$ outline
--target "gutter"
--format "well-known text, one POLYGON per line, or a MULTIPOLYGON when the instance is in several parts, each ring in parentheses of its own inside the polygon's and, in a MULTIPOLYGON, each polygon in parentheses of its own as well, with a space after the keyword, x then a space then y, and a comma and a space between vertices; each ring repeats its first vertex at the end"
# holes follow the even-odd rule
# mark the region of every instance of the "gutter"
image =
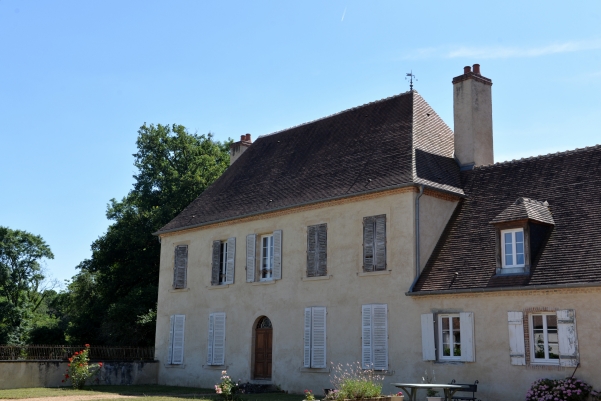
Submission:
POLYGON ((412 292, 411 290, 405 293, 406 296, 422 296, 439 295, 462 294, 470 294, 481 293, 498 292, 517 291, 540 290, 555 289, 588 288, 601 287, 601 282, 596 283, 574 283, 564 284, 542 285, 538 285, 514 287, 499 287, 485 288, 463 289, 446 290, 426 291, 412 292))
POLYGON ((421 274, 420 269, 420 233, 419 226, 420 228, 419 219, 420 210, 419 205, 419 201, 424 191, 424 185, 419 185, 419 193, 416 197, 415 202, 415 278, 409 290, 409 293, 413 293, 413 289, 417 282, 421 274))
MULTIPOLYGON (((281 211, 294 208, 347 198, 396 189, 415 186, 417 186, 414 182, 375 189, 350 195, 344 195, 296 204, 273 209, 250 213, 238 216, 211 221, 162 231, 160 230, 151 234, 157 236, 163 234, 186 230, 219 223, 241 219, 268 213, 281 211)), ((460 198, 466 198, 466 195, 443 189, 427 185, 419 185, 422 189, 422 193, 424 187, 433 190, 459 197, 460 198)))

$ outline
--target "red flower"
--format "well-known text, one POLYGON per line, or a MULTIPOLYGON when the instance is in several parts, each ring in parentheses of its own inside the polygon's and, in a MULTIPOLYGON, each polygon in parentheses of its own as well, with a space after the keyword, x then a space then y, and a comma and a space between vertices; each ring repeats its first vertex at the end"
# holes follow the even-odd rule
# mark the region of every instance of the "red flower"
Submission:
POLYGON ((68 366, 70 367, 71 365, 69 362, 68 366))
POLYGON ((104 363, 100 362, 98 363, 99 367, 102 367, 104 365, 102 364, 104 363))
POLYGON ((85 344, 85 347, 88 348, 90 347, 90 344, 85 344))
POLYGON ((68 358, 69 362, 72 362, 73 358, 69 358, 69 360, 68 358))
POLYGON ((60 381, 64 383, 66 381, 64 380, 60 381))
POLYGON ((70 376, 67 374, 65 376, 66 379, 69 379, 70 376))
POLYGON ((75 351, 74 355, 78 355, 80 353, 76 352, 75 351))

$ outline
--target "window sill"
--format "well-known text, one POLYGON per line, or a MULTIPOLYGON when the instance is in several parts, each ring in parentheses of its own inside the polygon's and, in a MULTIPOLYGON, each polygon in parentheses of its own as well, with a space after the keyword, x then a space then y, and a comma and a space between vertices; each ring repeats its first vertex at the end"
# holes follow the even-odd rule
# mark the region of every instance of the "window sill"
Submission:
POLYGON ((190 290, 190 288, 188 287, 181 289, 174 289, 172 288, 167 291, 170 293, 175 293, 186 292, 190 290))
POLYGON ((301 280, 304 281, 315 281, 324 280, 328 280, 333 276, 331 275, 326 275, 326 276, 308 277, 301 277, 301 280))
POLYGON ((186 365, 184 364, 164 364, 163 366, 166 368, 180 369, 184 369, 186 365))
POLYGON ((222 289, 229 288, 230 284, 226 284, 222 285, 214 285, 208 286, 205 288, 212 290, 222 289))
POLYGON ((525 275, 529 274, 529 267, 524 266, 524 267, 502 268, 496 268, 496 272, 495 276, 499 276, 518 275, 525 275))
POLYGON ((202 365, 203 369, 212 370, 222 370, 220 371, 227 370, 229 366, 230 365, 202 365))
POLYGON ((360 272, 356 274, 360 277, 376 276, 383 275, 390 275, 392 270, 386 270, 382 271, 366 272, 360 272))
POLYGON ((329 374, 330 373, 330 369, 328 368, 310 368, 302 367, 298 370, 302 373, 325 373, 329 374))
POLYGON ((253 285, 268 285, 275 284, 276 282, 276 280, 270 280, 268 281, 260 281, 250 283, 253 285))

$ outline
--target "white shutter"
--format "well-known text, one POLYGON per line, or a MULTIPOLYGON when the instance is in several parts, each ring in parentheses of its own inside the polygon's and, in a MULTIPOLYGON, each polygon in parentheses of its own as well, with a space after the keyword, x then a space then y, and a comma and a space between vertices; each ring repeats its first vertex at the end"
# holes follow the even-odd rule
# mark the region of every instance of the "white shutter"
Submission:
POLYGON ((371 305, 363 305, 362 308, 362 369, 371 369, 373 364, 372 351, 372 330, 371 326, 372 322, 372 309, 371 305))
POLYGON ((311 323, 312 317, 311 308, 305 308, 304 317, 304 334, 303 338, 304 342, 304 349, 303 366, 307 368, 311 367, 311 323))
POLYGON ((568 367, 577 367, 579 360, 579 356, 578 343, 576 331, 575 312, 574 310, 558 310, 556 313, 557 317, 559 348, 559 361, 561 366, 568 367))
POLYGON ((225 279, 226 284, 234 284, 235 264, 236 240, 235 236, 227 239, 227 256, 226 261, 227 259, 226 274, 226 281, 225 279))
POLYGON ((184 343, 185 321, 185 315, 175 315, 174 320, 173 331, 172 364, 182 364, 184 355, 184 343))
POLYGON ((282 230, 277 230, 273 232, 273 280, 280 280, 282 277, 282 230))
POLYGON ((422 347, 423 360, 428 361, 432 361, 436 360, 435 332, 434 327, 434 316, 431 312, 430 314, 421 314, 421 325, 422 347))
POLYGON ((225 361, 225 336, 226 314, 222 312, 223 313, 214 313, 214 325, 213 348, 213 365, 224 365, 225 361))
POLYGON ((312 307, 312 314, 311 347, 311 368, 326 368, 326 307, 312 307))
POLYGON ((255 282, 255 276, 256 264, 255 260, 256 254, 256 234, 249 234, 246 238, 246 282, 255 282))
POLYGON ((388 370, 388 344, 387 321, 387 304, 376 304, 372 306, 372 328, 373 354, 373 369, 378 370, 388 370))
POLYGON ((526 365, 525 354, 524 332, 523 321, 523 313, 519 311, 509 311, 508 314, 509 339, 510 347, 510 356, 512 365, 526 365))
POLYGON ((460 330, 461 352, 461 360, 465 362, 475 362, 475 352, 474 329, 474 314, 471 312, 461 312, 460 315, 460 330))
POLYGON ((173 336, 174 318, 173 314, 171 317, 170 315, 170 326, 168 346, 168 355, 167 362, 168 364, 172 364, 172 360, 173 336))
POLYGON ((208 366, 213 364, 213 354, 214 332, 214 314, 210 314, 209 317, 208 341, 207 362, 208 366))

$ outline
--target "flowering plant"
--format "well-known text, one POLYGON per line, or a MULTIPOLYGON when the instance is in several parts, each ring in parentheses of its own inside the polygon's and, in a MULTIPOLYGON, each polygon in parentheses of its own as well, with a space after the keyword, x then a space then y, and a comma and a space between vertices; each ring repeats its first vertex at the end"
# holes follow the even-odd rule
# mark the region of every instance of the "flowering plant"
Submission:
POLYGON ((305 400, 310 401, 315 401, 315 397, 312 391, 313 390, 304 390, 305 398, 305 400))
POLYGON ((592 389, 592 387, 582 381, 575 378, 567 378, 565 379, 556 380, 548 379, 540 379, 534 382, 529 390, 526 394, 526 401, 544 401, 548 400, 557 401, 585 401, 592 389))
POLYGON ((227 371, 223 370, 221 376, 221 382, 215 385, 215 390, 222 400, 227 401, 233 401, 241 399, 238 394, 239 392, 239 384, 233 381, 227 373, 227 371))
POLYGON ((85 343, 85 349, 74 353, 72 357, 67 360, 69 360, 68 367, 62 382, 66 382, 69 378, 72 382, 72 386, 76 389, 82 389, 84 386, 87 379, 98 374, 104 363, 92 364, 89 363, 89 351, 90 345, 85 343))
POLYGON ((372 398, 380 396, 384 377, 376 374, 375 369, 363 369, 360 363, 356 362, 357 363, 342 365, 343 364, 333 365, 331 378, 331 382, 338 391, 331 392, 327 395, 337 400, 350 399, 355 399, 372 398))

